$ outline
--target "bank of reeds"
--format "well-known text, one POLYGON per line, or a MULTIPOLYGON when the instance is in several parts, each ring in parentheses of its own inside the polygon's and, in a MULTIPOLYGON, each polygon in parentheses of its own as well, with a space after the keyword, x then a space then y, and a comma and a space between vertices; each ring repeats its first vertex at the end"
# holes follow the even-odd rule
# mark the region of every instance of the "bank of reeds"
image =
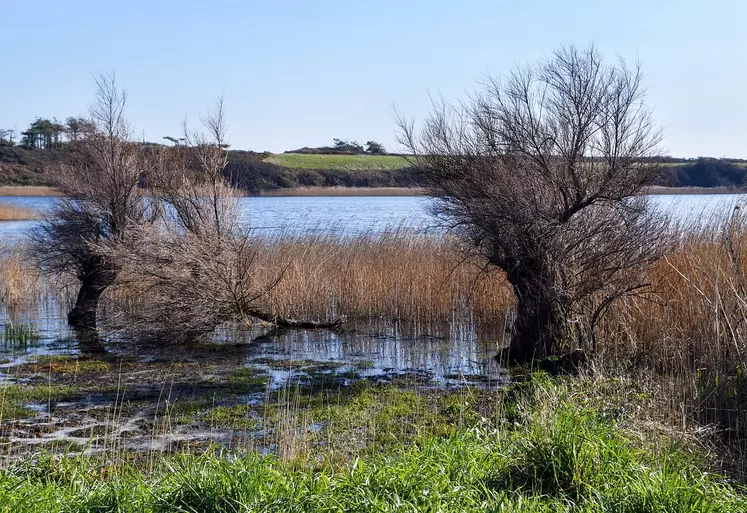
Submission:
POLYGON ((0 221, 8 221, 29 220, 37 218, 37 214, 33 210, 15 205, 10 204, 0 203, 0 221))
POLYGON ((284 262, 282 277, 266 298, 272 311, 288 317, 322 319, 344 316, 351 321, 375 319, 416 324, 423 326, 470 322, 482 325, 505 324, 505 314, 511 305, 511 293, 501 273, 487 271, 474 263, 466 260, 453 240, 417 234, 401 228, 393 233, 360 235, 352 237, 321 235, 310 238, 285 238, 281 236, 259 243, 257 266, 260 273, 269 272, 265 280, 278 271, 272 262, 284 262))
POLYGON ((54 188, 46 186, 0 186, 0 196, 58 196, 60 195, 59 191, 54 188))

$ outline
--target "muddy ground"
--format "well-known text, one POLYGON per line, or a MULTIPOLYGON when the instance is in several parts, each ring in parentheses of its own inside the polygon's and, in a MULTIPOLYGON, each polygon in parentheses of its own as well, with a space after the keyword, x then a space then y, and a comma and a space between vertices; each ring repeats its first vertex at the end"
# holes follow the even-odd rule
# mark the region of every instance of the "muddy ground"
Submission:
POLYGON ((255 344, 200 344, 189 348, 160 348, 156 351, 137 351, 137 357, 120 350, 118 354, 82 355, 36 355, 6 360, 2 368, 4 383, 0 388, 0 457, 10 459, 39 452, 132 455, 152 455, 158 453, 201 451, 210 448, 228 449, 234 452, 279 452, 301 439, 308 441, 323 430, 330 417, 330 405, 341 405, 362 390, 394 383, 403 390, 417 390, 419 394, 435 397, 466 384, 487 384, 484 376, 459 373, 437 377, 426 371, 385 368, 368 359, 293 359, 285 352, 266 345, 259 350, 255 344))

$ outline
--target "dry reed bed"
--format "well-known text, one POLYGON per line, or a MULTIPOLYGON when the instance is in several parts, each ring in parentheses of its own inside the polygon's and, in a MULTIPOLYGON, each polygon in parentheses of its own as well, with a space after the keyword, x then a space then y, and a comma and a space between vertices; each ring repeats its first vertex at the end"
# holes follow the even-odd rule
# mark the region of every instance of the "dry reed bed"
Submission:
POLYGON ((0 186, 0 196, 58 196, 60 195, 59 191, 54 188, 46 186, 0 186))
POLYGON ((9 204, 0 203, 0 221, 30 220, 38 217, 37 214, 33 210, 9 204))
POLYGON ((475 265, 465 262, 455 244, 434 238, 398 232, 393 234, 362 236, 344 239, 331 236, 321 236, 311 240, 271 241, 258 250, 258 268, 267 272, 261 280, 270 281, 277 268, 272 262, 286 262, 280 281, 270 292, 267 301, 272 311, 289 317, 322 319, 343 316, 353 320, 380 319, 424 324, 449 322, 470 315, 477 323, 492 323, 511 306, 511 293, 500 273, 487 274, 475 265))

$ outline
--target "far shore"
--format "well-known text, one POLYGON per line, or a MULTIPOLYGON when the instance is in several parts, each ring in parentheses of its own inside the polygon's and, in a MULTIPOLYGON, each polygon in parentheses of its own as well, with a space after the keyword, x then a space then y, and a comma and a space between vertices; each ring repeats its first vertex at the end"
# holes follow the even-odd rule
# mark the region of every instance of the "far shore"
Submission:
POLYGON ((697 187, 677 187, 655 186, 648 186, 643 189, 642 193, 652 195, 681 195, 704 194, 743 194, 747 193, 747 189, 743 188, 725 187, 715 187, 711 188, 697 187))
POLYGON ((12 197, 27 196, 60 196, 60 193, 55 188, 46 186, 0 186, 0 196, 12 197))
MULTIPOLYGON (((265 191, 255 194, 245 194, 245 196, 258 197, 302 197, 347 196, 351 197, 358 196, 422 196, 428 194, 424 188, 392 187, 299 187, 297 188, 288 188, 265 191)), ((678 187, 650 186, 643 189, 643 194, 660 195, 715 194, 742 194, 747 193, 747 189, 728 187, 705 188, 701 187, 678 187)), ((52 187, 44 186, 14 186, 0 186, 0 197, 14 197, 27 196, 46 197, 60 196, 59 191, 52 187)))
POLYGON ((298 196, 421 196, 426 194, 425 189, 421 188, 391 187, 311 187, 305 188, 301 187, 299 188, 287 188, 261 192, 261 193, 248 196, 266 196, 275 197, 298 196))

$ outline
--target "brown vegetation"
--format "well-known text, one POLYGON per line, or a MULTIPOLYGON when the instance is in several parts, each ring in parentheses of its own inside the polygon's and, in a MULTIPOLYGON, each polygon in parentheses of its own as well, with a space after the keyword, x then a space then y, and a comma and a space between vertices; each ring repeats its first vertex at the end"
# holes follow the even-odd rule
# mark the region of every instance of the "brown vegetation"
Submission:
POLYGON ((15 205, 0 203, 0 221, 27 220, 35 219, 37 215, 33 210, 15 205))
POLYGON ((56 189, 46 186, 0 186, 0 196, 59 196, 60 192, 56 189))

